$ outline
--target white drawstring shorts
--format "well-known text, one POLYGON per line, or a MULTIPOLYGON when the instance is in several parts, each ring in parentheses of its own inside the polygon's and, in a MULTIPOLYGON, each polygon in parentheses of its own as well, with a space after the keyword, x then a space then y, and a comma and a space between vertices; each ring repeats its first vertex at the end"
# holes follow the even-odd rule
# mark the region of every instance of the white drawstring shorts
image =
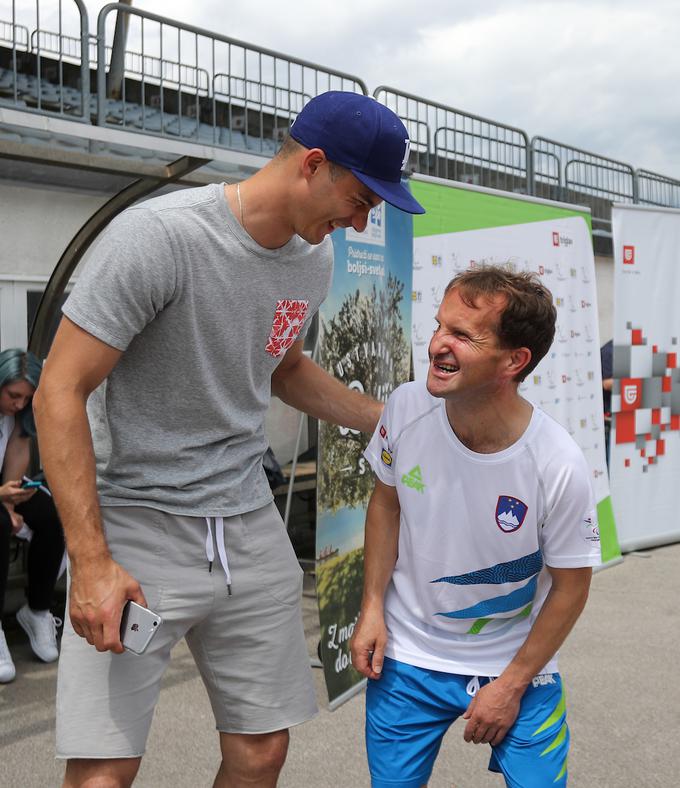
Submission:
POLYGON ((140 582, 149 607, 164 620, 144 655, 101 653, 74 632, 67 611, 59 663, 57 695, 57 758, 117 758, 142 756, 161 683, 173 646, 185 637, 206 687, 220 733, 265 733, 285 729, 310 719, 317 710, 301 615, 302 572, 274 503, 255 511, 230 517, 190 517, 174 515, 143 507, 103 507, 106 536, 113 558, 140 582))

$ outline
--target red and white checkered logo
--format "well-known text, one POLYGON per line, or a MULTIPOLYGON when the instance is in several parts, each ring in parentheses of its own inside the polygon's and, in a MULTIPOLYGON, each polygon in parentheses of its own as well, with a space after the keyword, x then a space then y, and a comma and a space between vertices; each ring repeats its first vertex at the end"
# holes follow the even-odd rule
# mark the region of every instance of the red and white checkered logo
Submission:
POLYGON ((559 232, 552 231, 552 238, 553 246, 559 246, 560 244, 560 239, 559 232))
POLYGON ((303 325, 308 309, 308 300, 283 299, 278 301, 269 338, 265 348, 266 352, 277 358, 287 351, 295 341, 303 325))
POLYGON ((635 247, 631 245, 632 246, 623 246, 623 264, 634 265, 635 263, 635 247))

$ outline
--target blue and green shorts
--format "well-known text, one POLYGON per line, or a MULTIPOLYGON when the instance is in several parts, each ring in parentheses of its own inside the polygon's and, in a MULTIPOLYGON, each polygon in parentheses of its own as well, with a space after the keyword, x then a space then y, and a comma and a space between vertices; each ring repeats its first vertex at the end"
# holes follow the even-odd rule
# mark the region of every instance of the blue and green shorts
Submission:
MULTIPOLYGON (((381 679, 368 681, 366 704, 366 741, 372 788, 421 788, 429 779, 444 735, 452 723, 465 712, 476 690, 493 680, 487 677, 464 676, 421 668, 386 658, 381 679)), ((564 692, 560 675, 555 673, 535 677, 523 696, 518 717, 500 744, 492 748, 489 770, 502 773, 509 788, 561 788, 566 785, 569 741, 564 692)))

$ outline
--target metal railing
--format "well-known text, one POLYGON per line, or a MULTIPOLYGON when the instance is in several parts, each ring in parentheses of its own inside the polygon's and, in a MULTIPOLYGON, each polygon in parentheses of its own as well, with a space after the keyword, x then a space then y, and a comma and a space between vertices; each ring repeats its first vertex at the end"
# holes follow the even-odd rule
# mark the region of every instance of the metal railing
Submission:
POLYGON ((31 27, 36 31, 40 30, 43 5, 49 5, 53 19, 55 12, 52 2, 36 0, 30 3, 11 0, 11 19, 0 22, 0 44, 8 44, 12 49, 3 49, 1 66, 9 71, 9 80, 4 73, 0 94, 3 103, 30 112, 55 114, 89 122, 90 86, 90 72, 87 58, 80 56, 88 51, 89 39, 89 20, 83 0, 68 0, 68 11, 63 0, 58 3, 56 11, 57 36, 61 38, 68 26, 78 32, 78 36, 72 36, 69 52, 60 46, 54 51, 46 52, 41 45, 40 37, 28 34, 31 27), (32 17, 32 25, 25 24, 32 17), (21 13, 22 23, 16 18, 21 13))
POLYGON ((637 191, 638 203, 675 208, 680 208, 680 180, 675 179, 642 169, 636 170, 637 191))
POLYGON ((529 140, 525 132, 520 129, 500 123, 385 86, 380 86, 374 92, 374 97, 401 117, 411 136, 411 150, 410 165, 413 171, 453 180, 516 192, 528 192, 528 160, 529 140))
POLYGON ((0 20, 0 44, 5 44, 24 51, 28 50, 29 34, 29 29, 23 25, 17 24, 4 20, 0 20))
POLYGON ((292 89, 246 79, 222 73, 214 75, 213 84, 213 93, 217 96, 227 97, 236 105, 246 106, 244 103, 268 109, 274 112, 278 110, 297 114, 312 97, 311 95, 292 89))
MULTIPOLYGON (((166 82, 176 86, 180 85, 191 88, 197 88, 207 94, 209 89, 209 77, 206 69, 198 69, 175 61, 167 60, 133 51, 124 50, 124 66, 125 74, 135 77, 144 76, 152 80, 160 80, 161 75, 166 82)), ((30 51, 34 52, 40 49, 44 53, 59 54, 79 62, 80 58, 80 38, 45 30, 34 30, 30 36, 30 51)), ((89 58, 89 65, 96 67, 97 61, 97 36, 91 36, 88 50, 89 58)), ((112 47, 106 46, 107 63, 111 60, 112 47)))
MULTIPOLYGON (((35 29, 30 33, 30 51, 33 53, 40 51, 46 54, 61 54, 64 58, 68 58, 80 62, 81 42, 80 37, 65 34, 51 31, 35 29)), ((90 43, 88 49, 90 56, 90 66, 92 63, 92 52, 94 51, 96 59, 96 39, 89 35, 90 43)))
MULTIPOLYGON (((163 136, 171 134, 228 147, 234 146, 233 121, 235 112, 245 119, 237 142, 252 150, 271 155, 280 129, 290 125, 301 105, 295 97, 310 97, 330 89, 347 90, 367 94, 366 86, 358 77, 252 45, 197 27, 176 22, 152 13, 124 5, 112 3, 103 7, 99 14, 97 28, 98 49, 97 68, 97 121, 99 125, 110 125, 106 101, 107 19, 113 13, 128 15, 129 33, 135 39, 142 58, 143 72, 138 84, 128 86, 124 79, 121 86, 121 100, 137 102, 142 109, 141 120, 137 112, 133 123, 140 131, 163 136), (206 95, 191 85, 170 83, 163 73, 151 75, 143 68, 150 49, 155 49, 153 55, 163 61, 173 61, 207 73, 212 92, 206 95), (161 117, 145 111, 144 107, 153 103, 161 117), (163 120, 168 113, 174 116, 172 128, 163 120), (136 94, 128 96, 133 86, 136 94)), ((121 124, 129 125, 124 113, 121 124)))
MULTIPOLYGON (((130 6, 112 3, 103 7, 98 17, 96 37, 90 34, 84 0, 58 0, 58 31, 41 28, 41 4, 54 6, 54 0, 34 0, 30 3, 6 0, 11 6, 11 19, 0 20, 0 102, 28 111, 64 115, 90 121, 92 111, 98 125, 119 127, 152 135, 179 136, 209 144, 272 155, 297 114, 311 97, 332 88, 368 94, 365 83, 358 77, 165 18, 130 6), (120 84, 114 96, 110 77, 112 48, 108 42, 116 15, 125 14, 134 47, 125 49, 120 84), (96 69, 97 95, 92 108, 89 94, 91 68, 96 69), (68 30, 62 6, 69 2, 76 13, 68 30), (33 25, 24 24, 33 13, 33 25)), ((374 91, 374 98, 394 110, 405 121, 411 140, 409 170, 452 180, 590 206, 595 229, 609 233, 613 201, 680 208, 680 180, 642 169, 636 170, 629 164, 536 135, 530 142, 525 131, 382 85, 374 91)))
POLYGON ((593 225, 608 232, 611 225, 611 202, 636 202, 636 186, 634 169, 628 164, 549 139, 538 136, 531 140, 532 174, 531 193, 537 196, 560 201, 585 205, 591 208, 593 225))
MULTIPOLYGON (((223 124, 225 128, 221 138, 230 147, 236 147, 236 140, 241 140, 243 144, 248 145, 248 132, 252 127, 254 122, 257 126, 259 142, 257 149, 264 153, 271 153, 284 138, 292 120, 312 97, 299 91, 270 84, 257 82, 218 72, 213 79, 213 93, 215 100, 227 109, 223 124), (278 119, 265 134, 263 119, 267 115, 278 119), (285 115, 281 121, 281 112, 285 115)), ((254 142, 250 141, 251 149, 254 142)))

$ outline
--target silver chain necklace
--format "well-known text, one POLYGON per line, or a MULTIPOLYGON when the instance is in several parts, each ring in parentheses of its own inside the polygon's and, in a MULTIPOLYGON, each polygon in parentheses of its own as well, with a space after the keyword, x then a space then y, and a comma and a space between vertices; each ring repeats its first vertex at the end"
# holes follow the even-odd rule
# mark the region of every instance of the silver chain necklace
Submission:
POLYGON ((240 222, 244 230, 245 230, 244 218, 243 207, 240 192, 240 183, 236 183, 236 192, 240 215, 240 222))

